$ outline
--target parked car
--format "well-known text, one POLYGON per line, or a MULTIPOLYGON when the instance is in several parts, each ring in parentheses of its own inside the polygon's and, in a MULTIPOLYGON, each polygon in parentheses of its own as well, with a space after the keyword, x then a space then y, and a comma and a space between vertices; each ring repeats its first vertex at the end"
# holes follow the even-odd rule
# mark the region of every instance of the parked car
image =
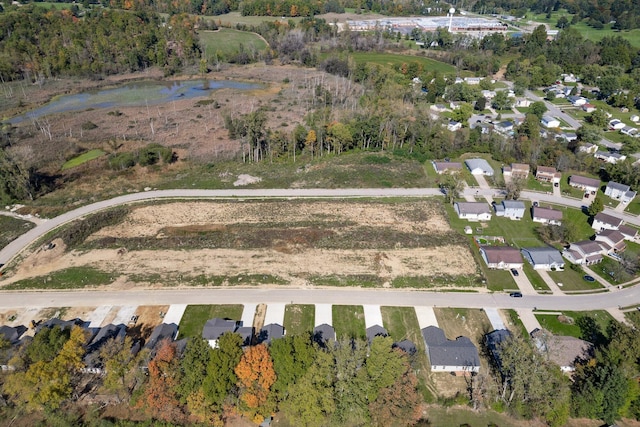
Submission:
POLYGON ((510 297, 519 298, 523 297, 523 294, 520 292, 513 292, 509 294, 510 297))
POLYGON ((518 273, 517 269, 514 268, 510 269, 510 270, 514 277, 515 276, 519 276, 519 271, 518 273))

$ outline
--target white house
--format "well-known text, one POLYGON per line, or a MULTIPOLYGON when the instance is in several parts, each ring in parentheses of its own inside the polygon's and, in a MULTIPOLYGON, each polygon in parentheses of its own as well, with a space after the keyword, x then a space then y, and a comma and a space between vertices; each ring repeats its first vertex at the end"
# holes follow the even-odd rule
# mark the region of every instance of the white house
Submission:
POLYGON ((583 111, 588 112, 586 113, 591 113, 595 111, 596 111, 597 107, 594 105, 590 103, 587 103, 582 106, 583 111))
POLYGON ((530 166, 527 164, 513 163, 509 166, 503 166, 503 173, 504 177, 508 177, 525 179, 529 177, 528 176, 530 171, 530 166))
POLYGON ((627 126, 624 127, 624 128, 620 130, 620 133, 625 135, 633 137, 637 136, 638 132, 638 129, 633 127, 627 126))
POLYGON ((608 182, 604 193, 608 196, 614 199, 619 200, 624 203, 630 203, 636 195, 636 191, 631 191, 628 185, 617 183, 612 181, 608 182))
POLYGON ((516 107, 520 107, 527 108, 531 106, 532 101, 526 98, 518 98, 515 104, 516 107))
POLYGON ((566 98, 571 102, 572 105, 580 107, 588 103, 588 99, 581 96, 570 96, 566 98))
POLYGON ((492 269, 521 269, 523 266, 523 260, 519 250, 516 248, 508 246, 480 246, 480 253, 487 266, 492 269))
POLYGON ((614 164, 618 162, 619 161, 623 161, 626 159, 626 155, 623 155, 619 153, 604 151, 597 151, 594 153, 594 157, 600 160, 602 160, 608 163, 614 164))
POLYGON ((588 143, 583 143, 578 147, 578 151, 587 153, 592 154, 594 154, 597 150, 598 152, 598 147, 596 144, 588 143))
POLYGON ((619 130, 623 129, 626 125, 624 123, 617 119, 613 119, 609 121, 609 128, 612 130, 619 130))
POLYGON ((621 225, 623 224, 623 220, 614 216, 601 212, 595 216, 593 221, 592 228, 597 231, 610 230, 618 230, 621 225))
POLYGON ((469 159, 465 160, 465 164, 470 171, 474 175, 479 175, 494 176, 494 170, 485 159, 479 158, 475 158, 473 159, 469 159))
POLYGON ((636 115, 631 115, 630 120, 635 123, 636 123, 640 122, 640 116, 636 115))
POLYGON ((570 246, 563 251, 563 256, 568 260, 574 264, 583 265, 581 264, 589 265, 601 262, 603 258, 602 247, 597 242, 589 240, 585 240, 579 242, 571 243, 570 246))
POLYGON ((559 183, 561 179, 561 173, 557 171, 555 167, 538 166, 536 170, 536 178, 538 181, 545 182, 559 183))
POLYGON ((569 185, 574 186, 572 187, 578 188, 584 191, 595 192, 599 189, 600 185, 600 180, 592 178, 576 175, 572 175, 569 180, 569 185))
POLYGON ((532 221, 544 224, 557 225, 561 225, 562 221, 563 215, 562 211, 554 209, 535 206, 532 209, 532 221))
POLYGON ((638 229, 635 228, 627 225, 621 225, 618 230, 622 233, 625 239, 625 240, 632 241, 636 241, 638 238, 640 233, 639 233, 638 229))
POLYGON ((564 270, 565 262, 560 252, 556 249, 552 247, 532 247, 530 248, 523 248, 521 251, 523 258, 527 261, 537 270, 564 270))
POLYGON ((598 233, 595 237, 595 241, 598 242, 605 252, 610 255, 618 253, 624 251, 626 248, 625 237, 620 231, 616 230, 605 230, 598 233))
POLYGON ((499 204, 495 204, 494 207, 497 217, 505 217, 509 218, 513 220, 521 220, 524 216, 525 210, 525 206, 524 202, 520 201, 512 200, 504 200, 499 204))
POLYGON ((443 330, 434 326, 429 326, 421 330, 430 364, 432 372, 452 372, 458 374, 466 375, 480 370, 480 361, 477 349, 468 337, 461 336, 453 340, 448 340, 445 335, 443 330))
POLYGON ((450 120, 447 125, 447 129, 450 131, 454 132, 460 130, 462 127, 462 123, 452 120, 450 120))
POLYGON ((541 120, 542 127, 543 126, 547 128, 556 128, 560 127, 560 121, 557 119, 553 117, 547 116, 543 116, 541 120))
POLYGON ((486 221, 490 220, 492 215, 491 210, 488 204, 483 202, 455 202, 454 205, 454 209, 460 219, 466 219, 470 221, 486 221))

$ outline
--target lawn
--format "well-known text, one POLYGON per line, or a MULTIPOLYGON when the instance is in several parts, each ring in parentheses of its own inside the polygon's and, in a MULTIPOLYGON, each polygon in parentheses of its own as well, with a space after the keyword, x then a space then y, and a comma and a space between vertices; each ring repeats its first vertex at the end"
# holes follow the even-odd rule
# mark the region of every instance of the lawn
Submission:
POLYGON ((523 425, 522 422, 517 421, 507 414, 502 414, 492 411, 475 411, 470 408, 458 406, 448 408, 440 405, 436 406, 431 406, 426 409, 429 421, 429 425, 438 426, 489 426, 512 427, 518 427, 523 425))
POLYGON ((70 267, 66 269, 56 271, 44 276, 38 276, 18 281, 2 287, 5 290, 42 289, 50 290, 51 289, 75 289, 95 287, 108 284, 114 281, 118 274, 107 273, 91 267, 83 266, 79 267, 70 267))
POLYGON ((553 271, 549 272, 550 277, 557 283, 562 283, 561 290, 566 291, 582 291, 603 289, 602 285, 597 281, 591 282, 584 280, 585 273, 582 271, 577 271, 570 267, 568 261, 564 271, 553 271))
POLYGON ((100 157, 107 153, 102 150, 98 149, 94 149, 82 154, 67 161, 62 165, 61 169, 64 170, 70 169, 100 157))
POLYGON ((460 336, 467 336, 477 345, 481 344, 485 334, 493 330, 491 323, 485 313, 482 309, 450 308, 436 307, 434 311, 441 329, 443 329, 448 339, 454 339, 460 336))
POLYGON ((546 291, 550 292, 550 288, 542 278, 533 268, 529 263, 530 262, 524 262, 523 270, 529 280, 536 291, 540 292, 542 291, 546 291))
POLYGON ((11 217, 2 215, 0 215, 0 248, 4 247, 9 243, 35 226, 34 223, 11 217))
POLYGON ((636 215, 640 215, 640 199, 636 198, 626 207, 625 211, 636 215))
POLYGON ((513 333, 519 333, 522 337, 527 338, 529 337, 527 330, 516 311, 512 309, 505 310, 507 314, 510 322, 506 325, 509 330, 513 333))
POLYGON ((200 31, 198 34, 206 56, 208 58, 212 58, 217 52, 224 56, 228 55, 232 55, 239 52, 241 46, 248 49, 252 47, 259 51, 263 50, 268 46, 264 39, 255 33, 226 28, 221 28, 216 31, 200 31))
POLYGON ((400 67, 404 64, 415 62, 419 64, 425 71, 436 71, 445 74, 455 73, 455 67, 451 65, 425 57, 387 53, 365 52, 354 52, 351 56, 356 63, 373 63, 396 68, 400 67))
POLYGON ((434 402, 434 396, 438 393, 430 376, 430 366, 425 351, 425 345, 414 308, 410 307, 389 307, 383 306, 380 308, 383 321, 383 325, 395 342, 397 342, 407 339, 413 342, 416 346, 417 352, 412 358, 412 366, 417 373, 419 381, 419 390, 427 402, 434 402))
POLYGON ((538 181, 535 177, 535 175, 532 170, 532 173, 530 173, 525 185, 526 188, 531 190, 545 192, 553 192, 553 183, 547 183, 538 181))
POLYGON ((185 311, 179 326, 179 334, 178 339, 189 337, 197 337, 201 336, 205 323, 212 318, 225 318, 235 320, 241 320, 243 309, 243 305, 188 305, 185 311))
POLYGON ((340 305, 333 305, 332 308, 333 324, 338 340, 345 337, 352 338, 357 338, 366 339, 366 331, 363 307, 362 306, 340 305))
POLYGON ((535 315, 542 327, 557 335, 562 335, 571 336, 584 339, 580 328, 577 324, 580 317, 591 316, 600 328, 602 332, 605 332, 610 321, 614 320, 612 316, 607 312, 603 310, 597 310, 593 311, 578 312, 570 311, 563 311, 562 314, 574 320, 574 324, 569 324, 563 323, 558 320, 558 315, 554 314, 547 314, 535 313, 535 315))
POLYGON ((636 328, 640 328, 640 311, 636 309, 637 310, 626 312, 625 311, 625 316, 627 320, 633 324, 636 328))
POLYGON ((577 235, 580 236, 577 240, 582 240, 591 238, 595 233, 588 221, 589 220, 589 216, 581 210, 573 208, 564 208, 563 219, 563 223, 571 223, 576 227, 577 231, 577 235))
POLYGON ((301 335, 308 332, 312 332, 314 327, 315 313, 315 305, 311 304, 307 305, 296 305, 298 304, 291 305, 287 304, 285 309, 284 322, 284 327, 287 335, 301 335))
POLYGON ((618 261, 605 256, 602 262, 591 266, 590 267, 595 273, 608 282, 613 285, 619 285, 627 282, 637 276, 632 276, 626 272, 618 272, 620 268, 618 261))

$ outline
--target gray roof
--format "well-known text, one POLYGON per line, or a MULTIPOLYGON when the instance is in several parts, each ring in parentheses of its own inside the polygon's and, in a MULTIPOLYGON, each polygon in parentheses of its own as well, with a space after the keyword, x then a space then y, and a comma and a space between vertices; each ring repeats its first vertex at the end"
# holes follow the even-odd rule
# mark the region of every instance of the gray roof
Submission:
POLYGON ((634 237, 638 234, 638 230, 630 226, 626 225, 620 225, 619 230, 623 235, 628 236, 634 237))
POLYGON ((505 209, 525 209, 525 205, 524 202, 515 200, 503 200, 502 203, 505 209))
POLYGON ((252 326, 250 327, 238 327, 235 331, 235 333, 239 334, 242 338, 243 339, 241 345, 243 346, 247 346, 252 344, 254 332, 254 328, 252 326))
POLYGON ((556 249, 552 247, 532 247, 528 248, 523 248, 521 251, 523 255, 532 265, 536 265, 559 264, 564 264, 564 260, 560 252, 556 249))
POLYGON ((174 340, 176 336, 178 331, 178 327, 175 323, 167 324, 164 323, 157 326, 153 331, 150 337, 146 343, 144 347, 153 351, 157 345, 164 339, 174 340))
POLYGON ((259 338, 259 342, 265 342, 270 344, 272 340, 277 339, 284 337, 284 326, 277 324, 273 323, 264 326, 260 331, 259 338))
POLYGON ((493 175, 494 171, 493 169, 485 159, 477 158, 474 159, 469 159, 465 160, 465 163, 469 169, 469 170, 480 169, 493 175))
POLYGON ((622 224, 623 220, 614 216, 607 214, 603 212, 599 212, 594 218, 594 220, 598 220, 600 222, 614 226, 619 226, 622 224))
POLYGON ((21 325, 14 327, 4 325, 0 327, 0 337, 2 337, 10 343, 14 343, 19 341, 20 337, 28 330, 25 326, 21 325))
POLYGON ((214 318, 207 321, 204 326, 202 334, 202 338, 206 340, 217 340, 223 334, 227 332, 235 332, 238 323, 234 320, 214 318))
POLYGON ((405 340, 398 342, 394 343, 392 347, 394 348, 398 348, 402 350, 409 355, 412 355, 416 353, 417 349, 415 343, 409 340, 405 339, 405 340))
POLYGON ((124 340, 125 335, 126 331, 126 326, 123 324, 116 325, 110 324, 101 328, 90 343, 87 348, 87 354, 98 350, 111 338, 116 338, 120 340, 124 340))
POLYGON ((458 209, 461 214, 474 214, 491 213, 491 210, 488 204, 484 202, 457 202, 455 203, 458 207, 458 209))
POLYGON ((492 356, 499 370, 501 369, 501 343, 511 337, 510 331, 503 329, 499 329, 485 335, 485 339, 486 347, 492 356))
POLYGON ((580 176, 578 175, 572 175, 569 180, 570 184, 576 184, 582 186, 596 187, 596 188, 600 186, 600 180, 592 178, 580 176))
POLYGON ((455 170, 461 170, 463 165, 459 162, 434 161, 433 164, 436 171, 455 170))
POLYGON ((612 189, 624 192, 628 192, 630 190, 630 186, 623 184, 611 181, 609 182, 608 182, 606 187, 612 189))
POLYGON ((384 337, 388 336, 388 334, 387 330, 383 327, 379 325, 374 325, 366 329, 366 334, 367 340, 371 343, 373 339, 377 336, 384 336, 384 337))
POLYGON ((322 324, 315 327, 313 331, 314 338, 317 342, 321 343, 325 342, 329 340, 335 340, 336 336, 335 335, 335 329, 330 325, 326 324, 322 324))
POLYGON ((561 221, 563 217, 562 211, 557 210, 549 208, 537 207, 534 206, 532 214, 533 218, 541 218, 550 220, 554 220, 561 221))
POLYGON ((447 339, 442 329, 432 326, 422 329, 422 334, 425 341, 431 366, 459 366, 480 367, 480 362, 477 349, 470 339, 462 336, 453 341, 447 339))

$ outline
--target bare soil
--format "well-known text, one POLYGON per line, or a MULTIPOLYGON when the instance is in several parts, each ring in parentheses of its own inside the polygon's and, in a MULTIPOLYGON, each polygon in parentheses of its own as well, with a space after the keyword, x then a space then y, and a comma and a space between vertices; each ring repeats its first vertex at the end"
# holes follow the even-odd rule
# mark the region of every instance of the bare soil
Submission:
POLYGON ((398 277, 474 276, 478 272, 468 246, 451 242, 451 230, 441 210, 430 201, 391 203, 308 201, 292 203, 291 202, 183 202, 154 204, 133 208, 121 224, 103 228, 90 237, 87 243, 117 239, 140 239, 141 250, 122 250, 118 247, 65 251, 61 241, 55 241, 55 249, 45 251, 40 248, 25 257, 13 276, 4 278, 0 283, 5 284, 71 267, 90 266, 103 271, 117 272, 120 276, 106 288, 119 289, 142 286, 193 284, 190 280, 198 276, 235 277, 245 275, 262 275, 280 279, 277 283, 288 283, 295 286, 309 286, 311 278, 322 276, 376 276, 386 283, 398 277), (163 239, 197 239, 200 235, 212 239, 203 241, 224 242, 225 247, 190 247, 183 250, 165 249, 148 250, 163 239), (254 227, 252 241, 242 234, 229 234, 231 228, 237 232, 243 228, 254 227), (235 241, 237 235, 246 240, 235 241), (418 245, 422 240, 431 244, 418 245), (358 236, 364 230, 366 235, 358 236))

